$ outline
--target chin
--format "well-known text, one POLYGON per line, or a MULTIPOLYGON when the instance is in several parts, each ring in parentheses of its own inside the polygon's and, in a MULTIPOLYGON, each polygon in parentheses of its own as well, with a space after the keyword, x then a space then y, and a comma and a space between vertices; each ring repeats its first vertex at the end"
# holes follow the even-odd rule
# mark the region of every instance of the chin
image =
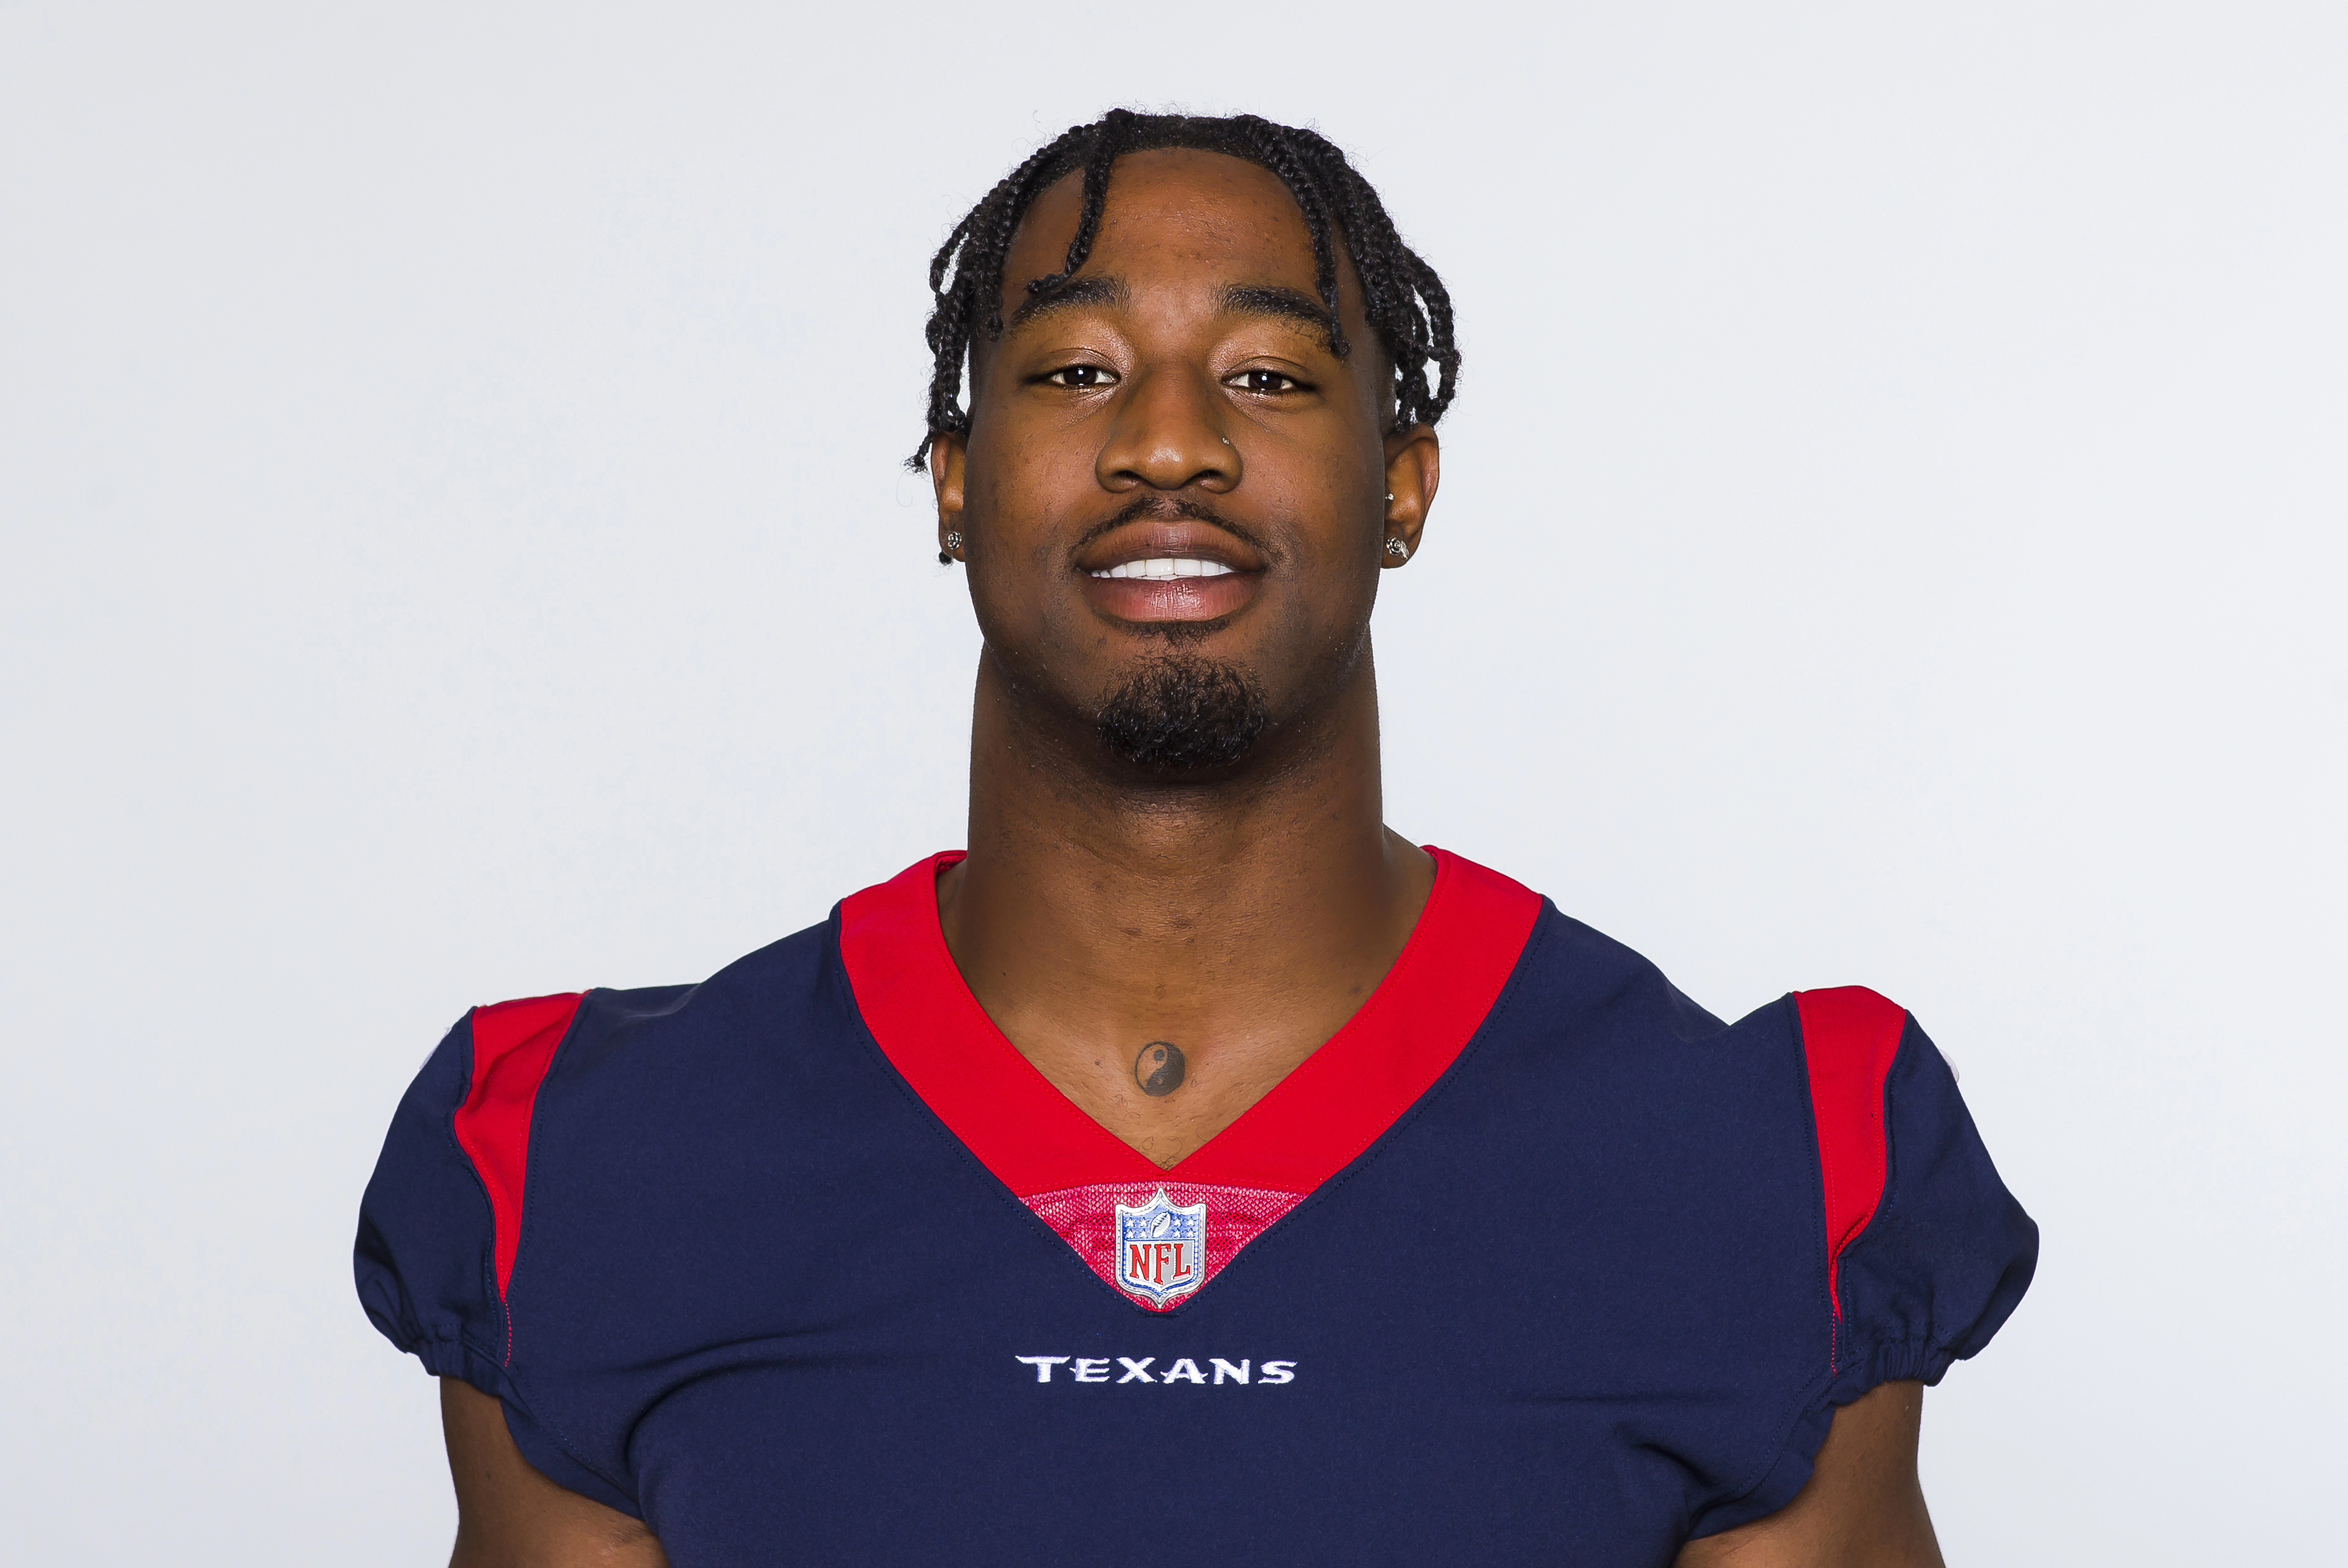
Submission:
POLYGON ((1169 649, 1143 661, 1104 693, 1095 712, 1095 729, 1105 749, 1120 762, 1152 774, 1198 776, 1227 772, 1247 759, 1270 724, 1270 704, 1262 682, 1247 666, 1193 650, 1169 649))

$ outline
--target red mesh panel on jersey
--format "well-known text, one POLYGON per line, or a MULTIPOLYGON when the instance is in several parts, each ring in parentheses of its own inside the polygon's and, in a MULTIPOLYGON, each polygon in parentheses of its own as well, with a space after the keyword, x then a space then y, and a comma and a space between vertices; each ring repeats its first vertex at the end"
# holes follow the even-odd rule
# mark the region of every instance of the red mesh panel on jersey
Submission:
POLYGON ((1885 1121, 1885 1084, 1905 1031, 1906 1009, 1866 988, 1848 987, 1796 993, 1819 1153, 1825 1204, 1828 1286, 1834 1316, 1839 1323, 1838 1265, 1841 1253, 1866 1229, 1880 1202, 1887 1180, 1888 1143, 1885 1121))
POLYGON ((519 1247, 526 1184, 529 1135, 536 1096, 583 997, 583 992, 516 1000, 477 1009, 471 1013, 472 1073, 469 1096, 454 1115, 454 1134, 482 1181, 493 1210, 496 1276, 501 1298, 508 1290, 519 1247))
MULTIPOLYGON (((1115 1241, 1116 1207, 1143 1207, 1162 1189, 1173 1204, 1187 1207, 1204 1201, 1207 1206, 1204 1257, 1200 1286, 1210 1281, 1236 1254, 1298 1204, 1304 1194, 1250 1188, 1162 1181, 1136 1184, 1098 1184, 1025 1195, 1022 1201, 1066 1241, 1103 1280, 1118 1286, 1115 1241)), ((1128 1297, 1152 1310, 1171 1310, 1179 1301, 1157 1304, 1127 1291, 1128 1297)))

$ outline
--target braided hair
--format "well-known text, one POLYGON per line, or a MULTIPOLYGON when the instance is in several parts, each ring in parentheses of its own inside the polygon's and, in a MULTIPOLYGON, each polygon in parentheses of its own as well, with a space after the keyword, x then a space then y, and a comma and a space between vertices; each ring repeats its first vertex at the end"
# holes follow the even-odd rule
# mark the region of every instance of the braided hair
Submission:
POLYGON ((1029 294, 1042 296, 1067 284, 1086 261, 1097 234, 1112 166, 1124 154, 1164 149, 1189 149, 1226 154, 1262 167, 1284 182, 1302 211, 1313 243, 1318 294, 1329 315, 1331 352, 1342 360, 1351 353, 1338 312, 1336 243, 1343 241, 1363 286, 1366 316, 1395 371, 1395 430, 1437 421, 1454 398, 1459 364, 1450 298, 1435 271, 1401 240, 1376 193, 1335 146, 1316 133, 1246 115, 1220 118, 1141 114, 1116 108, 1099 120, 1072 128, 1026 159, 962 219, 932 260, 928 280, 936 302, 925 332, 933 357, 925 436, 907 466, 920 472, 937 436, 967 435, 971 416, 958 401, 964 365, 978 333, 998 339, 1004 326, 1000 300, 1006 256, 1018 225, 1035 197, 1068 173, 1083 170, 1081 214, 1061 272, 1025 283, 1029 294))

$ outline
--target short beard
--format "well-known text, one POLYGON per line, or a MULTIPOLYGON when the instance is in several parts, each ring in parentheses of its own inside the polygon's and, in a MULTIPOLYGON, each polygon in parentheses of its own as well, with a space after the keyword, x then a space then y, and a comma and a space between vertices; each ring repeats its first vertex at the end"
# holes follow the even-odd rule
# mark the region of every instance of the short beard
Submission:
POLYGON ((1111 753, 1138 767, 1162 774, 1203 772, 1229 767, 1247 754, 1269 723, 1268 702, 1261 687, 1242 668, 1191 654, 1177 653, 1156 657, 1103 699, 1096 716, 1097 733, 1111 753))

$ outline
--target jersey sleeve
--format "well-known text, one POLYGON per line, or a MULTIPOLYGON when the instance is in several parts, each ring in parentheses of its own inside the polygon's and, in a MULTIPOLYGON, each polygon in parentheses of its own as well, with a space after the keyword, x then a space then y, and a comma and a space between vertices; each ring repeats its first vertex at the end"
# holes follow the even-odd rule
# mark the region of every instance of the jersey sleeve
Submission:
POLYGON ((2038 1228, 2003 1183, 1964 1104, 1949 1064, 1919 1025, 1905 1016, 1901 1041, 1884 1084, 1887 1166, 1881 1196, 1873 1216, 1834 1262, 1838 1330, 1831 1404, 1844 1404, 1882 1383, 1903 1378, 1936 1384, 1954 1361, 1970 1358, 1985 1347, 2018 1305, 2033 1276, 2038 1252, 2038 1228))
POLYGON ((1837 1410, 1886 1382, 1909 1379, 1936 1384, 1953 1363, 1981 1351, 2014 1310, 2033 1277, 2038 1249, 2037 1227, 2001 1181, 1941 1052, 1905 1010, 1869 989, 1849 988, 1797 994, 1802 1048, 1809 1083, 1821 1225, 1820 1358, 1786 1439, 1756 1484, 1696 1516, 1691 1536, 1706 1536, 1766 1516, 1790 1503, 1808 1479, 1837 1410))
POLYGON ((532 1135, 541 1090, 582 1007, 583 992, 475 1008, 440 1043, 400 1102, 362 1204, 355 1254, 356 1285, 363 1307, 379 1331, 437 1376, 457 1378, 501 1400, 509 1430, 530 1464, 558 1484, 632 1515, 642 1516, 624 1479, 597 1469, 565 1442, 541 1407, 551 1385, 517 1349, 510 1289, 521 1244, 532 1135))
POLYGON ((504 1311, 495 1271, 496 1216, 486 1185, 455 1135, 456 1119, 469 1096, 473 1074, 473 1016, 469 1013, 441 1040, 398 1104, 362 1204, 354 1257, 358 1295, 370 1321, 400 1350, 416 1355, 431 1374, 461 1378, 485 1392, 509 1398, 504 1311))

